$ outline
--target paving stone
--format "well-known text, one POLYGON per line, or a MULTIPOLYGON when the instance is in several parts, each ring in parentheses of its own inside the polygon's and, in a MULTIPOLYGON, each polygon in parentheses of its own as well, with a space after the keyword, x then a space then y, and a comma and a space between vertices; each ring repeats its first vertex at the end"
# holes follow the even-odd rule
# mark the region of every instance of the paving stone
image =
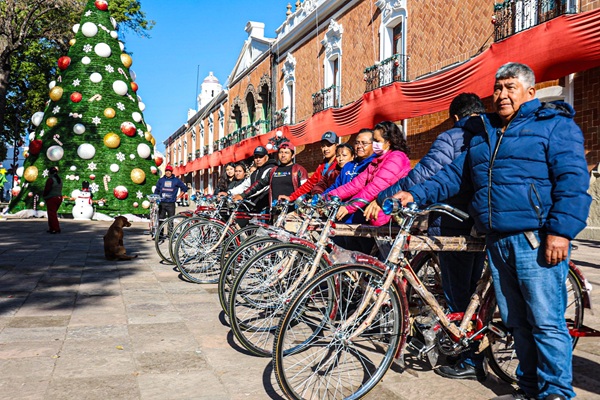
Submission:
POLYGON ((123 400, 140 399, 140 392, 137 378, 133 374, 119 375, 113 375, 83 378, 57 378, 52 381, 44 398, 46 400, 82 399, 91 400, 123 400))

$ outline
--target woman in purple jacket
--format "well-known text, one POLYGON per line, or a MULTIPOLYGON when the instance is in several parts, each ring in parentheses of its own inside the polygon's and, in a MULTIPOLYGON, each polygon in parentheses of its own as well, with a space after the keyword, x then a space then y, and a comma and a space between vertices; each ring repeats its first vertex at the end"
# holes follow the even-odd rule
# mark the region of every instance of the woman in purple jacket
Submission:
MULTIPOLYGON (((370 202, 375 199, 380 192, 394 183, 400 178, 406 176, 410 170, 409 150, 402 131, 397 125, 389 121, 385 121, 375 125, 373 139, 373 150, 376 156, 368 167, 351 181, 329 192, 328 196, 336 196, 344 200, 360 198, 370 202)), ((356 212, 358 208, 351 206, 339 208, 337 219, 341 220, 347 215, 356 212)), ((373 225, 379 226, 388 223, 390 218, 381 212, 377 219, 369 222, 373 225)))

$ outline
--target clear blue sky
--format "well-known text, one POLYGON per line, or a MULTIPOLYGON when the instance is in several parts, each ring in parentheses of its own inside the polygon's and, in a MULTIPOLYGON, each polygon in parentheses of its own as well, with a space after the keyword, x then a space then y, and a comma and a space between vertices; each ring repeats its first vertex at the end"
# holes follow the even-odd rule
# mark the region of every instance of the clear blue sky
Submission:
POLYGON ((142 9, 149 20, 157 21, 150 33, 151 38, 141 38, 130 32, 124 32, 123 40, 127 51, 132 54, 133 63, 131 68, 136 74, 136 81, 139 86, 138 94, 146 105, 144 116, 146 122, 152 126, 152 133, 156 139, 158 151, 165 151, 162 142, 186 122, 188 109, 197 107, 195 97, 198 90, 196 86, 198 74, 200 82, 212 71, 223 86, 236 63, 247 34, 244 29, 248 21, 264 22, 266 38, 275 38, 275 30, 286 20, 287 0, 175 0, 167 2, 163 0, 141 0, 142 9))

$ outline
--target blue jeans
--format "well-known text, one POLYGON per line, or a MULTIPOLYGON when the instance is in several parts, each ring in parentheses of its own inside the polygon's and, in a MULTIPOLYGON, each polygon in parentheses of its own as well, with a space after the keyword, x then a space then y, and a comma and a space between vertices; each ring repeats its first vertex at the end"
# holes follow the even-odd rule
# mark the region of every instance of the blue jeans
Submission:
POLYGON ((565 284, 568 272, 568 259, 556 265, 548 265, 545 261, 545 235, 534 232, 540 243, 538 249, 533 249, 523 233, 508 235, 488 235, 487 240, 488 255, 498 303, 502 319, 513 334, 515 347, 520 364, 517 373, 519 385, 529 396, 543 398, 550 394, 560 394, 568 398, 575 396, 572 386, 572 343, 564 318, 567 296, 565 284))

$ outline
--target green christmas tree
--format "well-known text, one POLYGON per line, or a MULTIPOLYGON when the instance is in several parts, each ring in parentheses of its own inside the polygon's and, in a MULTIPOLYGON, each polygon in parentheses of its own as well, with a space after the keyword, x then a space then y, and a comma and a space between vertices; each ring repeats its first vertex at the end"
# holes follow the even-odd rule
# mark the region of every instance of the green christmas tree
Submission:
MULTIPOLYGON (((89 0, 79 24, 72 27, 77 36, 73 39, 67 56, 59 57, 58 64, 60 74, 55 81, 50 83, 49 101, 44 112, 35 113, 31 120, 36 129, 30 136, 28 156, 24 163, 19 185, 21 190, 13 199, 10 205, 11 212, 45 209, 42 196, 49 169, 53 166, 58 166, 63 182, 63 195, 70 196, 73 191, 82 189, 83 182, 87 181, 94 200, 103 200, 96 204, 96 212, 113 216, 121 214, 147 214, 149 204, 145 197, 150 194, 158 179, 156 164, 153 158, 155 141, 143 117, 144 105, 136 94, 137 88, 134 75, 129 69, 132 63, 131 57, 123 52, 124 46, 118 39, 117 24, 109 15, 107 0, 89 0)), ((64 201, 58 213, 70 214, 74 205, 74 201, 64 201)))

